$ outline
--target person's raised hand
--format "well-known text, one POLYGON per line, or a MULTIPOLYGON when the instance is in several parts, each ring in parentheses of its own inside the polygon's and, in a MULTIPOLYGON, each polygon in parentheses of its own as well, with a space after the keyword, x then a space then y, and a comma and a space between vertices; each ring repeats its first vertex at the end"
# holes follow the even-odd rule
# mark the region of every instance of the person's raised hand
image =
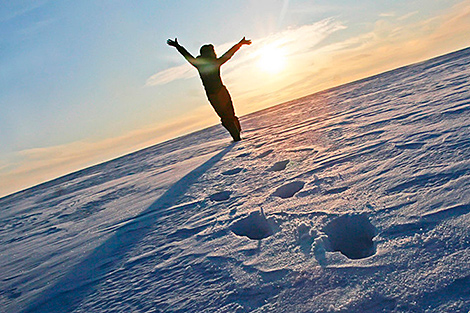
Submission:
POLYGON ((250 45, 252 43, 251 40, 246 40, 244 36, 240 41, 239 43, 242 45, 250 45))
POLYGON ((167 44, 170 46, 176 47, 180 45, 179 44, 177 40, 177 38, 174 39, 176 40, 169 39, 167 40, 167 44))

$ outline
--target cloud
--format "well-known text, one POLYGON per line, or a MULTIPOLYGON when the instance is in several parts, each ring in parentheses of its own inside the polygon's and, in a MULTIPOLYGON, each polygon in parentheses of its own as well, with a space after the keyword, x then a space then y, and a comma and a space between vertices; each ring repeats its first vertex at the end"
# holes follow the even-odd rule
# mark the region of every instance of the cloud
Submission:
POLYGON ((34 1, 6 1, 2 2, 2 10, 0 16, 0 22, 7 22, 21 16, 28 14, 33 11, 47 4, 51 0, 38 0, 34 1))
POLYGON ((286 15, 287 11, 289 7, 289 0, 284 0, 283 2, 283 6, 282 6, 280 14, 278 20, 278 24, 281 24, 283 22, 286 15))
POLYGON ((5 160, 0 160, 0 173, 7 170, 7 169, 11 167, 11 163, 7 162, 3 161, 5 160))
POLYGON ((195 77, 196 73, 194 69, 191 65, 187 64, 182 65, 178 66, 167 69, 157 73, 148 78, 145 84, 145 87, 155 86, 160 85, 164 85, 178 79, 185 79, 195 77))
POLYGON ((418 11, 412 11, 414 12, 410 12, 402 16, 398 17, 399 22, 400 21, 403 21, 413 16, 414 16, 420 12, 418 11))
POLYGON ((449 46, 455 49, 466 47, 470 45, 470 36, 468 35, 470 32, 470 1, 463 1, 455 6, 451 12, 445 15, 437 21, 432 21, 434 26, 437 22, 437 26, 435 30, 431 35, 430 40, 430 44, 437 46, 449 46))
POLYGON ((36 35, 45 29, 53 25, 57 22, 57 19, 53 18, 42 20, 35 22, 30 22, 29 25, 22 27, 24 28, 17 29, 18 34, 25 36, 32 36, 36 35))

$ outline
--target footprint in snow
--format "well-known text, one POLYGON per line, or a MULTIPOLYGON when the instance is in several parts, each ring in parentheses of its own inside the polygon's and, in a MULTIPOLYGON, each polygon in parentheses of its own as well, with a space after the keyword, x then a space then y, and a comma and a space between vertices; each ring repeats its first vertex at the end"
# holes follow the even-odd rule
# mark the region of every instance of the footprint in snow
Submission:
POLYGON ((213 194, 209 196, 210 200, 215 201, 224 201, 229 199, 232 192, 230 191, 224 191, 220 192, 213 194))
POLYGON ((280 171, 285 169, 287 165, 290 161, 288 160, 283 160, 285 161, 276 162, 272 167, 267 170, 269 171, 280 171))
POLYGON ((243 168, 234 168, 236 169, 229 170, 222 173, 222 175, 233 175, 237 174, 243 170, 243 168))
POLYGON ((260 240, 268 237, 273 234, 273 230, 268 220, 262 212, 258 211, 255 211, 250 213, 247 217, 239 219, 232 223, 229 229, 234 233, 239 236, 245 236, 253 240, 260 240))
POLYGON ((395 144, 395 147, 399 149, 412 149, 410 150, 420 149, 426 143, 417 142, 411 143, 395 144))
POLYGON ((243 153, 236 156, 236 158, 241 158, 250 156, 252 154, 249 152, 245 153, 243 153))
POLYGON ((257 156, 257 158, 263 158, 272 153, 274 151, 271 149, 269 150, 268 150, 264 152, 257 156))
POLYGON ((359 259, 368 257, 374 255, 376 251, 376 247, 372 239, 376 236, 377 232, 376 228, 371 224, 367 215, 361 214, 346 214, 335 219, 328 223, 323 230, 328 237, 329 246, 327 250, 332 251, 338 251, 350 259, 359 259))
POLYGON ((277 196, 281 198, 289 198, 293 196, 304 187, 305 183, 301 181, 295 181, 286 184, 276 189, 276 191, 271 195, 276 196, 277 196))

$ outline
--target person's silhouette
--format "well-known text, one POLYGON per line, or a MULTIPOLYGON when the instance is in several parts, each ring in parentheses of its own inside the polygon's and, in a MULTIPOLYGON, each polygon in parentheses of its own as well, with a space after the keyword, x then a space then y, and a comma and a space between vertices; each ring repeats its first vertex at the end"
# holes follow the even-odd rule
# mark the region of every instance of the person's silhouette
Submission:
POLYGON ((228 61, 242 45, 250 45, 252 40, 246 40, 244 37, 235 45, 218 59, 212 44, 203 45, 200 49, 200 55, 195 58, 182 46, 178 43, 177 38, 167 40, 167 44, 174 47, 183 55, 186 60, 198 70, 201 79, 208 99, 217 114, 221 119, 221 123, 229 132, 235 141, 241 140, 240 134, 241 128, 238 118, 235 115, 234 109, 230 95, 222 82, 220 74, 220 69, 221 65, 228 61))

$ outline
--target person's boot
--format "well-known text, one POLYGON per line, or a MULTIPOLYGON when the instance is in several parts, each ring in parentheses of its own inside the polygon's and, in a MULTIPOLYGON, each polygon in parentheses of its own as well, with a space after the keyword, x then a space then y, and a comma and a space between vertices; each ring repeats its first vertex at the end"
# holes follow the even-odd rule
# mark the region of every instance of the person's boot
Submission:
POLYGON ((231 121, 224 121, 226 120, 222 121, 222 125, 228 130, 234 141, 239 141, 241 140, 240 133, 237 123, 235 120, 231 121))

